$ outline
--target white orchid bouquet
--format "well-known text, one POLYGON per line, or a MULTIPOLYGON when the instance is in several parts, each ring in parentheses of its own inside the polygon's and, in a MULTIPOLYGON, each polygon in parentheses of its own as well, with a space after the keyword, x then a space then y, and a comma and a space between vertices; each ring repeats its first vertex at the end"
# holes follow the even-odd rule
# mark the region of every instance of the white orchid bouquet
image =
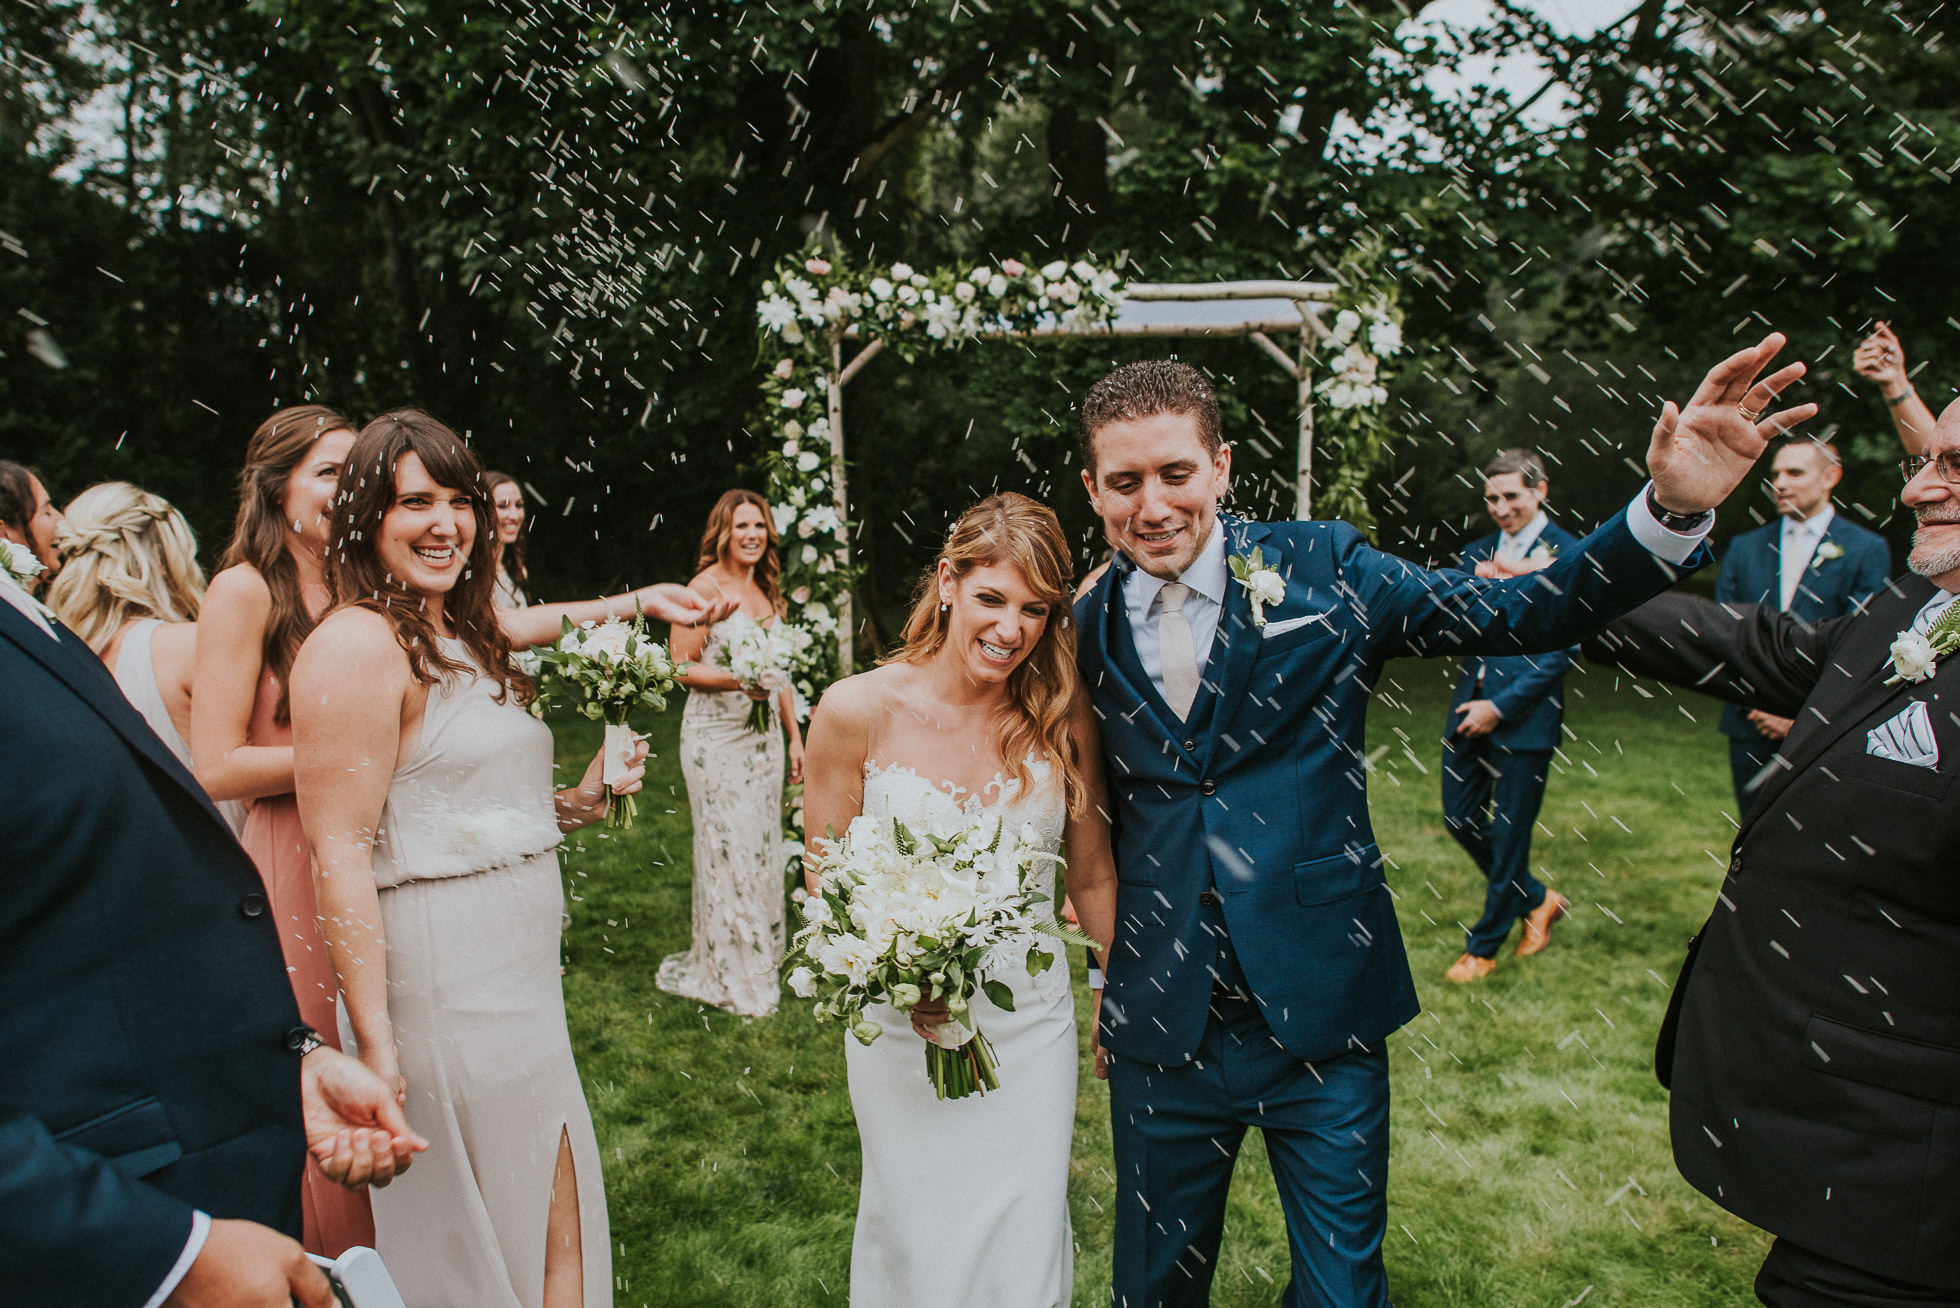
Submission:
MULTIPOLYGON (((665 645, 650 638, 642 613, 629 620, 574 625, 568 617, 557 645, 536 651, 535 662, 541 673, 539 702, 569 702, 582 716, 605 723, 603 782, 610 787, 627 771, 635 739, 627 721, 632 711, 643 706, 662 711, 686 665, 672 661, 665 645)), ((617 796, 608 815, 608 825, 617 829, 630 828, 637 808, 633 796, 617 796)))
POLYGON ((769 692, 768 698, 751 702, 747 725, 749 730, 759 734, 771 731, 777 694, 786 689, 794 691, 792 679, 799 657, 814 644, 815 638, 805 627, 782 621, 768 628, 743 615, 725 622, 718 631, 713 663, 729 672, 745 686, 754 686, 769 692))
POLYGON ((940 1100, 999 1088, 992 1046, 971 1018, 971 1002, 980 993, 1002 1010, 1014 1011, 1013 991, 998 973, 1020 961, 1032 976, 1047 970, 1063 947, 1094 942, 1036 909, 1050 900, 1036 869, 1062 860, 1040 849, 1031 824, 1009 833, 1003 820, 976 816, 939 831, 916 832, 900 821, 859 816, 841 840, 831 837, 817 862, 818 884, 802 905, 804 924, 794 938, 787 962, 791 990, 814 1001, 817 1021, 841 1020, 867 1046, 882 1032, 864 1009, 882 1002, 907 1013, 923 1001, 943 1001, 953 1016, 925 1048, 926 1074, 940 1100))

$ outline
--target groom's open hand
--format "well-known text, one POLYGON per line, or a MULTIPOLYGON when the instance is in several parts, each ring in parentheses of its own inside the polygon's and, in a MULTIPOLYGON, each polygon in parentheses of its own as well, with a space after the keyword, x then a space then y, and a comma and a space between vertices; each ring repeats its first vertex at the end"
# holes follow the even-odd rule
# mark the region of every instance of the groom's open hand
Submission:
POLYGON ((1763 378, 1761 374, 1786 342, 1781 333, 1772 333, 1756 346, 1737 352, 1709 371, 1684 410, 1667 401, 1653 431, 1647 462, 1661 508, 1673 513, 1694 514, 1717 507, 1745 477, 1771 439, 1817 414, 1817 405, 1807 403, 1764 416, 1781 392, 1804 375, 1807 365, 1796 361, 1763 378))

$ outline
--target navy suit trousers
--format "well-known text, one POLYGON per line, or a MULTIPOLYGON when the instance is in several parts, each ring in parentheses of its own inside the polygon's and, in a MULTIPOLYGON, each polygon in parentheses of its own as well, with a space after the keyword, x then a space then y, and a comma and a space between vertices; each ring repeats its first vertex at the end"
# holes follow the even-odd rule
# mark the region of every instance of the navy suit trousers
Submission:
POLYGON ((1494 958, 1518 918, 1543 904, 1547 889, 1531 875, 1529 864, 1533 827, 1541 807, 1549 771, 1550 751, 1513 751, 1492 747, 1487 737, 1450 737, 1443 755, 1442 799, 1446 828, 1476 863, 1488 883, 1482 915, 1466 932, 1466 952, 1484 958, 1494 958))
POLYGON ((1248 1126, 1262 1128, 1291 1243, 1292 1279, 1281 1301, 1283 1308, 1387 1308, 1381 1245, 1385 1223, 1389 1137, 1388 1054, 1380 1047, 1309 1065, 1282 1049, 1251 1001, 1214 994, 1211 1013, 1194 1061, 1170 1068, 1112 1056, 1110 1076, 1112 1104, 1132 1106, 1113 1113, 1113 1151, 1117 1177, 1112 1302, 1117 1308, 1199 1308, 1208 1303, 1220 1245, 1227 1194, 1237 1155, 1248 1126))

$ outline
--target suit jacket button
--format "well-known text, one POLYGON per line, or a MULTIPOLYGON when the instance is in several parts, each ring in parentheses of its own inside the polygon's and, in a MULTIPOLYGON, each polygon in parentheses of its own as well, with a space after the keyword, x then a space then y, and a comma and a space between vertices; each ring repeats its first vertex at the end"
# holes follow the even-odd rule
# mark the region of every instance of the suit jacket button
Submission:
POLYGON ((1182 744, 1182 748, 1187 752, 1195 752, 1196 748, 1196 743, 1192 740, 1185 740, 1182 744))
POLYGON ((1740 875, 1742 868, 1742 857, 1738 851, 1733 857, 1728 870, 1730 875, 1740 875))
POLYGON ((1201 781, 1198 788, 1201 794, 1206 796, 1210 796, 1216 793, 1217 787, 1217 783, 1213 780, 1208 778, 1201 781))
POLYGON ((1207 907, 1217 907, 1221 901, 1220 896, 1213 889, 1206 889, 1199 894, 1198 899, 1200 904, 1207 907))
POLYGON ((248 919, 257 919, 265 914, 267 906, 266 900, 262 895, 254 893, 246 896, 239 902, 239 910, 242 916, 248 919))

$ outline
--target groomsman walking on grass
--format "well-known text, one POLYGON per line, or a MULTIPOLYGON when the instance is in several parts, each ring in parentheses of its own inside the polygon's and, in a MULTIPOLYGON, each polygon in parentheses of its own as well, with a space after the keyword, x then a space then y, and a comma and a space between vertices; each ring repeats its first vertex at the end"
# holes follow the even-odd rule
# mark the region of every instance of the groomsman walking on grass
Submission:
POLYGON ((1712 510, 1742 479, 1772 433, 1811 416, 1814 405, 1762 415, 1803 364, 1758 379, 1783 342, 1775 335, 1713 368, 1686 409, 1664 406, 1647 455, 1652 484, 1624 511, 1535 576, 1503 581, 1425 570, 1370 548, 1356 528, 1337 522, 1256 523, 1219 514, 1232 466, 1210 384, 1190 366, 1164 361, 1121 366, 1090 389, 1080 414, 1085 486, 1118 554, 1114 566, 1078 604, 1080 666, 1102 729, 1117 863, 1116 930, 1097 1018, 1110 1081, 1115 1173, 1113 1303, 1128 1308, 1208 1303, 1233 1165, 1248 1126, 1262 1129, 1289 1232, 1292 1277, 1284 1305, 1384 1305, 1388 1092, 1386 1040, 1418 1007, 1366 802, 1365 715, 1371 689, 1388 659, 1411 654, 1513 655, 1564 648, 1700 564, 1712 510))
MULTIPOLYGON (((1842 475, 1836 446, 1821 440, 1799 439, 1784 443, 1774 456, 1770 483, 1779 518, 1733 539, 1723 558, 1714 598, 1730 605, 1760 605, 1810 624, 1849 615, 1884 584, 1890 570, 1889 550, 1883 538, 1837 514, 1830 495, 1842 475)), ((1732 703, 1724 707, 1719 729, 1730 741, 1731 772, 1740 816, 1748 811, 1766 769, 1793 725, 1790 718, 1732 703)))
MULTIPOLYGON (((1445 980, 1467 984, 1496 971, 1496 955, 1520 917, 1525 924, 1516 955, 1527 958, 1548 946, 1551 926, 1570 909, 1565 897, 1539 883, 1530 872, 1531 840, 1562 726, 1563 678, 1573 659, 1570 649, 1539 654, 1465 658, 1445 726, 1441 784, 1445 827, 1478 866, 1488 884, 1481 915, 1466 931, 1465 951, 1445 973, 1445 980)), ((1486 508, 1499 530, 1468 545, 1458 566, 1481 577, 1501 579, 1533 572, 1578 544, 1576 538, 1552 522, 1542 506, 1549 487, 1541 458, 1529 449, 1501 450, 1483 469, 1486 508)))

